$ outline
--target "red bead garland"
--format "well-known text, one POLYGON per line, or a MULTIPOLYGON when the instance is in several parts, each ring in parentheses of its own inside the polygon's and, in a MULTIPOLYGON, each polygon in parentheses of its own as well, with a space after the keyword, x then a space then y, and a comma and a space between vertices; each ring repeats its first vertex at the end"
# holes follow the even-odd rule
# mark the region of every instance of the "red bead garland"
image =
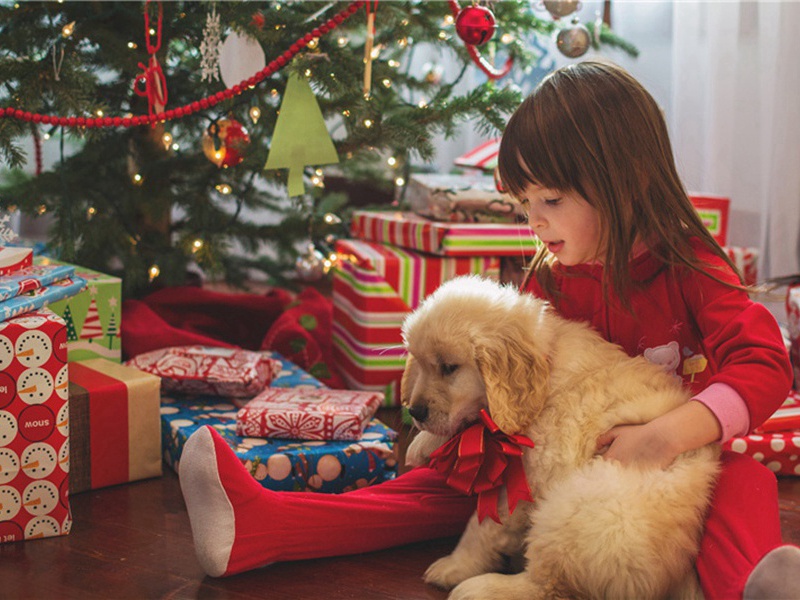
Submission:
POLYGON ((356 0, 345 9, 331 18, 327 22, 296 40, 289 49, 272 61, 263 69, 251 77, 230 88, 184 106, 153 114, 121 118, 117 117, 88 118, 82 117, 65 117, 37 114, 10 107, 0 107, 0 118, 13 118, 30 122, 39 122, 66 127, 129 127, 166 121, 184 117, 208 108, 242 93, 266 79, 278 71, 312 40, 321 36, 320 34, 330 32, 360 9, 366 0, 356 0))

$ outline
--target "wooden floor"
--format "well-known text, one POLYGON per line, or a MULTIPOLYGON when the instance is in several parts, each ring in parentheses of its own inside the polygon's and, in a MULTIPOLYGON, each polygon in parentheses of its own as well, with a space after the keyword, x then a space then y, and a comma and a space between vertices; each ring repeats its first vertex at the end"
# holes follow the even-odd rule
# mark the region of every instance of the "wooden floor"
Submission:
MULTIPOLYGON (((195 558, 187 515, 176 475, 166 466, 164 477, 80 494, 72 498, 73 528, 69 536, 12 544, 0 545, 0 599, 161 599, 203 598, 292 600, 385 599, 401 600, 444 599, 447 594, 421 582, 421 575, 431 562, 452 550, 457 540, 448 538, 366 554, 328 559, 278 564, 230 578, 216 579, 205 577, 195 558)), ((800 544, 800 478, 781 478, 779 482, 782 527, 785 541, 800 544)), ((381 414, 382 419, 397 429, 399 424, 391 415, 381 414)), ((404 430, 400 438, 405 442, 409 436, 404 430)))

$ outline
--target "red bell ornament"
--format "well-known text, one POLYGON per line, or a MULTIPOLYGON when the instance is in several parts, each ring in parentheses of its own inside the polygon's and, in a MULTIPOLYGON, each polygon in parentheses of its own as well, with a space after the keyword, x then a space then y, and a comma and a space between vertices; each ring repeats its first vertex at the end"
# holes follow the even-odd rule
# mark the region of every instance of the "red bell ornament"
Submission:
POLYGON ((467 44, 477 46, 482 46, 491 39, 494 34, 496 27, 496 20, 494 14, 487 8, 482 6, 474 5, 462 9, 458 14, 455 21, 456 31, 459 37, 467 44))
POLYGON ((219 167, 225 168, 237 165, 243 161, 245 153, 250 144, 250 138, 248 132, 240 122, 231 118, 223 118, 211 124, 203 136, 202 145, 204 153, 208 159, 219 167))

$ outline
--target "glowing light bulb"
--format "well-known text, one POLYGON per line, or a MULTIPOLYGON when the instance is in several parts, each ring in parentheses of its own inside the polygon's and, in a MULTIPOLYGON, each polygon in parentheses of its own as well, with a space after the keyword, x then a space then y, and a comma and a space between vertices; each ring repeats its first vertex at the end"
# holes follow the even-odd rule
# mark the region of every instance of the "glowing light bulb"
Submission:
POLYGON ((259 107, 257 106, 252 106, 249 111, 250 118, 252 119, 253 123, 257 123, 261 115, 261 111, 259 107))
POLYGON ((394 156, 390 156, 387 160, 387 164, 392 167, 396 166, 397 164, 397 160, 394 156))
POLYGON ((373 121, 370 119, 364 119, 363 123, 366 128, 371 128, 373 125, 373 121))
POLYGON ((402 187, 405 183, 405 182, 404 178, 400 177, 398 177, 395 179, 395 183, 398 187, 402 187))
POLYGON ((192 252, 196 252, 203 248, 204 242, 200 239, 195 239, 192 244, 192 252))
POLYGON ((71 36, 73 34, 75 25, 75 21, 72 22, 67 24, 63 26, 62 31, 62 37, 67 38, 71 36))
POLYGON ((230 185, 226 184, 218 184, 215 188, 217 191, 224 195, 229 195, 232 191, 232 189, 230 185))
POLYGON ((135 173, 132 178, 135 185, 140 185, 143 183, 144 179, 142 175, 138 173, 135 173))
POLYGON ((160 268, 155 264, 150 267, 148 271, 149 277, 149 281, 151 282, 157 277, 160 275, 160 268))

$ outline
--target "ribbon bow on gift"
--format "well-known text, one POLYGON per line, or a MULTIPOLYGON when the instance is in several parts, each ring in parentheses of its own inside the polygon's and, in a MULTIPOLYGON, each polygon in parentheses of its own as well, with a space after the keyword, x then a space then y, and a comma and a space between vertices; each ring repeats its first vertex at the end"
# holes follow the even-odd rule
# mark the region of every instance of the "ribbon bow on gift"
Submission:
POLYGON ((522 446, 533 448, 535 444, 526 435, 505 435, 493 421, 486 410, 480 412, 481 422, 473 425, 451 439, 431 454, 429 467, 447 476, 447 484, 464 494, 478 494, 477 514, 480 523, 487 515, 500 524, 498 509, 500 488, 506 486, 509 514, 513 513, 519 500, 533 501, 531 491, 526 478, 522 462, 522 446))

